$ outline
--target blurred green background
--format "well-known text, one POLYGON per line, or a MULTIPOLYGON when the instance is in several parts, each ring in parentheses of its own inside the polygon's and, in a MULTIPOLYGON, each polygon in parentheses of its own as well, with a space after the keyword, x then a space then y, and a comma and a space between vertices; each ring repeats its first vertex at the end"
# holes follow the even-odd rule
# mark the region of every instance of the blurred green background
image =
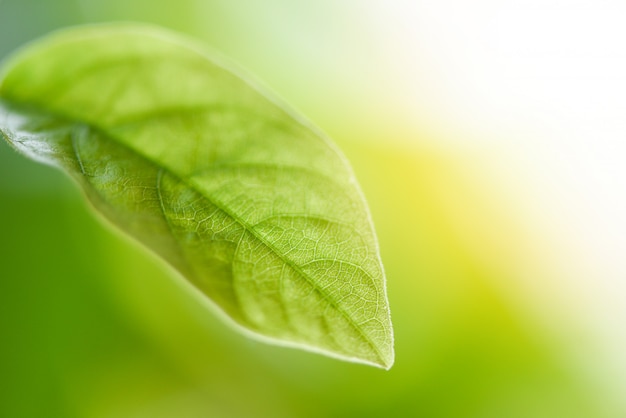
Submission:
POLYGON ((505 198, 498 198, 473 155, 434 148, 434 135, 397 123, 390 115, 405 112, 401 104, 377 95, 389 83, 383 62, 367 61, 367 50, 375 42, 346 2, 269 0, 264 2, 109 0, 0 0, 0 58, 30 40, 67 25, 116 20, 132 20, 155 23, 198 37, 258 76, 331 135, 351 160, 369 202, 381 244, 396 337, 396 364, 389 372, 249 340, 227 326, 196 292, 157 260, 98 220, 86 205, 76 187, 59 172, 24 159, 2 142, 0 149, 0 417, 356 417, 497 418, 618 418, 626 414, 596 383, 599 379, 568 346, 587 336, 562 314, 567 333, 554 335, 554 320, 541 317, 553 307, 535 306, 511 296, 520 263, 534 263, 539 276, 550 272, 526 250, 537 237, 529 236, 505 198))

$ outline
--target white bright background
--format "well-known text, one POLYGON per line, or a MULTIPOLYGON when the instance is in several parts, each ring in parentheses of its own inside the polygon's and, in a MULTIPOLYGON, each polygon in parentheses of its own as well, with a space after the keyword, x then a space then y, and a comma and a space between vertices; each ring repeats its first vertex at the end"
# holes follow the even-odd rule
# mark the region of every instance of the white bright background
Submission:
MULTIPOLYGON (((378 45, 373 49, 390 73, 389 83, 401 82, 390 90, 409 110, 402 121, 435 132, 439 146, 481 153, 488 172, 519 210, 526 225, 539 238, 537 256, 548 261, 519 272, 520 283, 506 288, 525 291, 521 298, 543 300, 544 310, 539 315, 569 316, 568 321, 584 328, 588 334, 571 337, 572 354, 587 357, 588 373, 596 378, 601 391, 613 391, 616 400, 624 402, 626 383, 626 192, 626 1, 564 1, 548 0, 498 1, 423 1, 399 0, 362 4, 377 31, 378 45), (549 308, 551 303, 567 307, 556 311, 549 308)), ((554 321, 553 326, 563 325, 563 321, 554 321)))

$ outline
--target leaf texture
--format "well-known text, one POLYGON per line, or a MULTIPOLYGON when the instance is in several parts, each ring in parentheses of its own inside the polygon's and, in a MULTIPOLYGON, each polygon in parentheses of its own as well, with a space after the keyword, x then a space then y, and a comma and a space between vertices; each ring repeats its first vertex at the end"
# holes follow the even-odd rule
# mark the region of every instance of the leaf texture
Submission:
POLYGON ((130 24, 109 24, 76 28, 56 33, 21 50, 3 65, 0 80, 0 132, 15 149, 36 160, 62 168, 78 182, 95 209, 168 262, 240 326, 274 342, 292 345, 346 359, 389 368, 393 362, 393 337, 382 265, 368 210, 354 176, 344 157, 323 134, 193 41, 156 27, 130 24))

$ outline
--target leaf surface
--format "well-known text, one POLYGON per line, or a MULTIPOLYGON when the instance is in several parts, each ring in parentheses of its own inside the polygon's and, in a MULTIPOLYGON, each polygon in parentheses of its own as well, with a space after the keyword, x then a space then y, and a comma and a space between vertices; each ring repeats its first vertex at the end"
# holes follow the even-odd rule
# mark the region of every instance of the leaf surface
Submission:
POLYGON ((36 160, 62 168, 79 183, 94 208, 123 231, 130 234, 169 263, 242 328, 274 341, 386 368, 393 364, 393 338, 382 266, 369 213, 353 173, 342 154, 320 132, 194 42, 164 30, 144 25, 112 24, 71 29, 56 33, 23 49, 4 64, 0 78, 0 132, 15 149, 36 160))

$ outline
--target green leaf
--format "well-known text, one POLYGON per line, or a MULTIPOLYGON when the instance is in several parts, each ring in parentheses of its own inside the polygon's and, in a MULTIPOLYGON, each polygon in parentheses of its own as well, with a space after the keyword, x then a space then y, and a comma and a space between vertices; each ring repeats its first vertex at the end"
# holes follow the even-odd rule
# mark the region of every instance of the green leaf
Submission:
POLYGON ((4 64, 0 79, 0 130, 7 141, 22 153, 38 161, 60 167, 78 182, 95 209, 119 228, 139 240, 175 268, 242 328, 275 342, 388 368, 393 364, 393 338, 382 266, 370 216, 355 177, 344 157, 324 135, 196 43, 161 29, 142 25, 112 24, 70 29, 52 35, 25 48, 4 64))

